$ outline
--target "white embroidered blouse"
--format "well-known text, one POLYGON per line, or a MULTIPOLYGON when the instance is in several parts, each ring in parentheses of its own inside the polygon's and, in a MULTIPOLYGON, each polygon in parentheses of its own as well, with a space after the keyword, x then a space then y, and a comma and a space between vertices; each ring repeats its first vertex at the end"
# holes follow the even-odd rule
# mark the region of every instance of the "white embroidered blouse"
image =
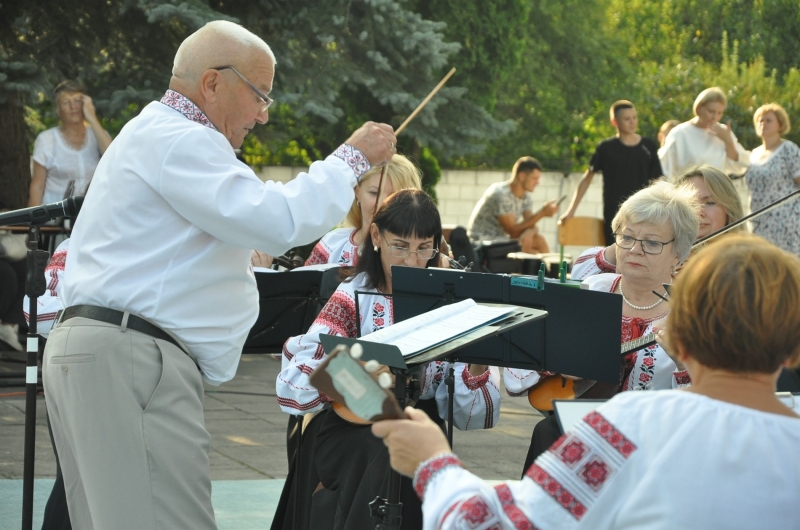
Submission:
POLYGON ((340 228, 328 232, 315 246, 305 263, 305 266, 321 264, 335 264, 344 267, 352 267, 356 266, 358 258, 358 246, 354 240, 354 236, 357 230, 352 228, 340 228))
MULTIPOLYGON (((276 380, 276 391, 281 409, 290 414, 303 414, 320 410, 329 399, 310 384, 308 377, 326 356, 319 340, 319 334, 329 334, 353 338, 357 336, 357 326, 362 337, 392 324, 394 319, 392 300, 376 289, 365 289, 366 274, 362 272, 351 281, 343 282, 329 300, 306 334, 289 338, 283 347, 282 369, 276 380), (358 300, 360 323, 356 318, 356 302, 355 291, 359 291, 358 300)), ((455 363, 454 424, 460 430, 491 428, 498 422, 500 410, 500 393, 488 370, 478 376, 472 376, 465 363, 455 363)), ((442 384, 449 369, 449 362, 431 362, 424 368, 421 377, 421 399, 436 398, 440 417, 446 418, 448 397, 446 385, 442 384)))
MULTIPOLYGON (((684 387, 690 384, 690 378, 686 370, 678 370, 674 362, 660 346, 656 344, 626 355, 626 372, 627 376, 623 382, 622 391, 633 390, 658 390, 684 387)), ((584 280, 590 290, 614 292, 621 277, 613 272, 616 268, 603 258, 604 247, 593 247, 582 253, 573 265, 572 278, 584 280)), ((504 368, 504 383, 510 395, 521 395, 547 374, 529 370, 504 368)), ((622 343, 636 339, 653 332, 654 325, 666 316, 666 314, 649 319, 622 317, 622 343)))
POLYGON ((655 529, 694 528, 699 529, 798 528, 797 493, 800 487, 800 419, 766 413, 682 391, 659 392, 619 394, 580 421, 534 462, 522 480, 490 486, 466 470, 454 455, 444 455, 421 464, 415 475, 414 488, 423 500, 424 529, 510 528, 525 529, 603 529, 638 528, 655 529))

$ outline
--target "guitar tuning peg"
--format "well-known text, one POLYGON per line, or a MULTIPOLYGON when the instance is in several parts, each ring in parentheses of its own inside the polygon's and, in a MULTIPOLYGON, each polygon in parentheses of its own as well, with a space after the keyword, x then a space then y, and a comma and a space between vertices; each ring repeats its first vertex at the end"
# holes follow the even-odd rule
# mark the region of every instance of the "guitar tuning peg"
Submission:
POLYGON ((379 375, 378 379, 378 383, 383 389, 387 389, 391 388, 392 384, 392 376, 388 373, 384 372, 379 375))
POLYGON ((380 365, 376 360, 370 360, 365 363, 364 367, 367 372, 372 373, 373 373, 379 369, 380 365))
POLYGON ((350 354, 352 358, 356 359, 360 359, 363 353, 363 348, 360 344, 356 343, 351 346, 350 350, 350 354))

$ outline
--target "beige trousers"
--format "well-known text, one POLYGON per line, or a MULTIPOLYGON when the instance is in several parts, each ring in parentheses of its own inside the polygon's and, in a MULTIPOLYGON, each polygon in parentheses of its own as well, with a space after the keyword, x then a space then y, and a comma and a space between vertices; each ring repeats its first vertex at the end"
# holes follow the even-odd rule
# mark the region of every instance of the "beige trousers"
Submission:
POLYGON ((44 355, 43 375, 47 406, 64 479, 72 528, 84 530, 205 529, 216 528, 212 506, 209 458, 210 437, 204 425, 202 380, 195 363, 175 345, 132 330, 84 318, 72 318, 50 332, 44 355))

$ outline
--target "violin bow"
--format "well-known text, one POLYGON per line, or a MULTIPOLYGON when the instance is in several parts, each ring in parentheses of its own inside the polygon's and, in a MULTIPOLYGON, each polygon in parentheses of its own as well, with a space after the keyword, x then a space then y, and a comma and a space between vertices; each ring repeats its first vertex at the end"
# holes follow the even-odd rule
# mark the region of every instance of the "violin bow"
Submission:
MULTIPOLYGON (((456 67, 453 67, 406 119, 398 128, 395 132, 396 136, 400 134, 445 84, 456 71, 456 67)), ((378 199, 380 198, 386 166, 383 166, 381 169, 378 186, 378 199)), ((373 218, 377 211, 380 202, 377 200, 376 201, 373 213, 373 218)))

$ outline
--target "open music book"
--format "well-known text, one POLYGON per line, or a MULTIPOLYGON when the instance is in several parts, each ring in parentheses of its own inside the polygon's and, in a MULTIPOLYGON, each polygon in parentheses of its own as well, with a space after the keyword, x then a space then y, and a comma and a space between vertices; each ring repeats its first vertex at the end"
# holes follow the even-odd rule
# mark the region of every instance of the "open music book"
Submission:
POLYGON ((360 338, 359 340, 397 346, 404 357, 416 355, 466 334, 478 328, 498 322, 514 314, 516 306, 501 305, 503 306, 479 305, 470 298, 460 302, 447 305, 398 323, 360 338))

